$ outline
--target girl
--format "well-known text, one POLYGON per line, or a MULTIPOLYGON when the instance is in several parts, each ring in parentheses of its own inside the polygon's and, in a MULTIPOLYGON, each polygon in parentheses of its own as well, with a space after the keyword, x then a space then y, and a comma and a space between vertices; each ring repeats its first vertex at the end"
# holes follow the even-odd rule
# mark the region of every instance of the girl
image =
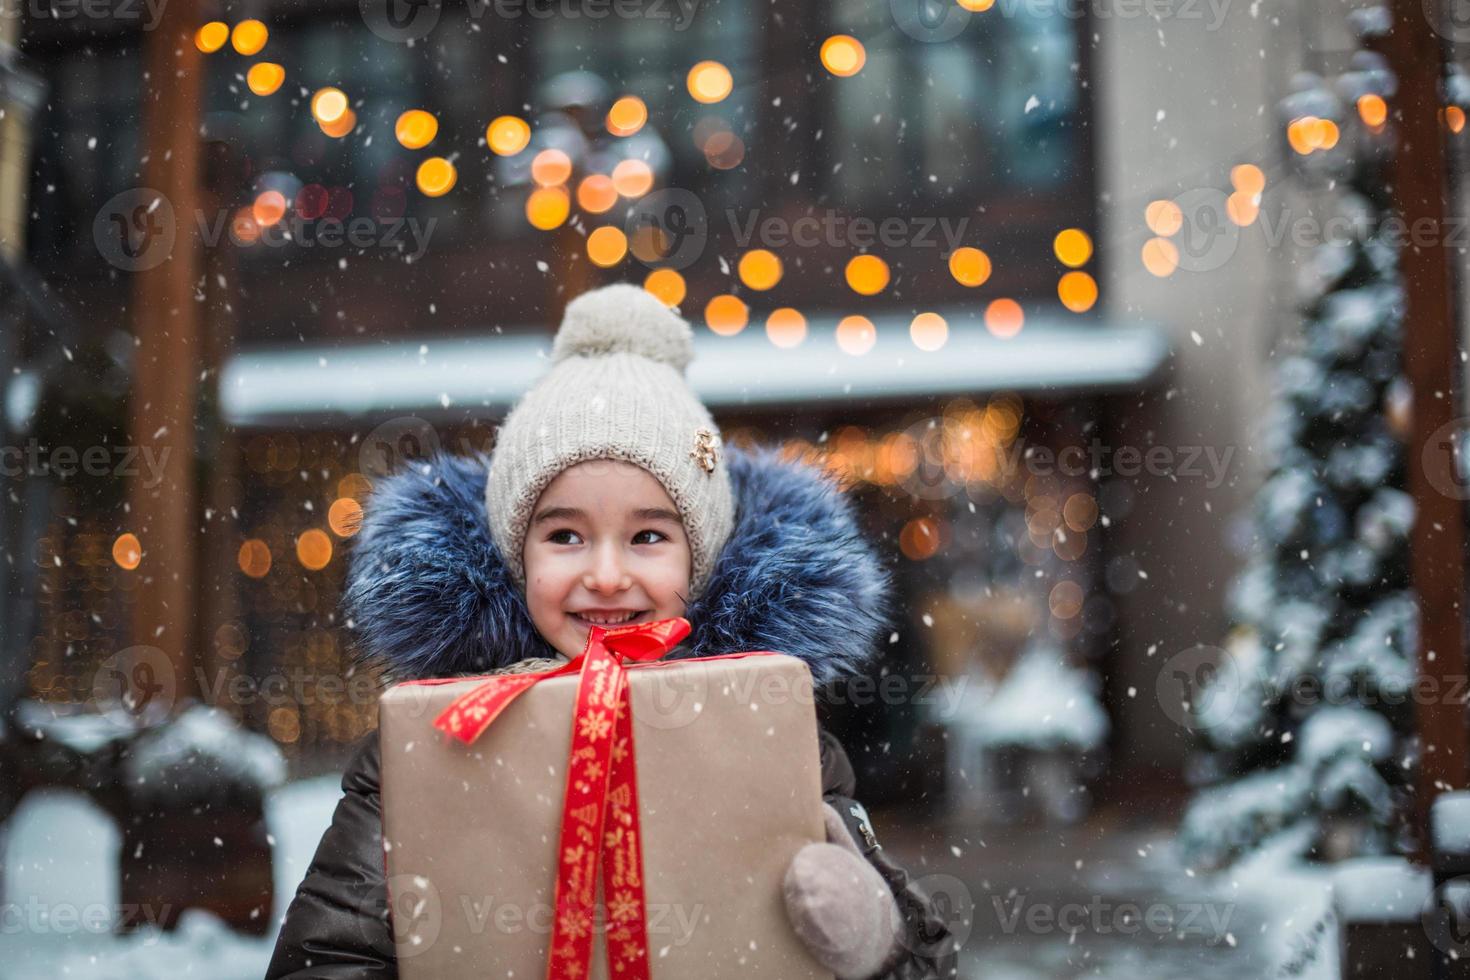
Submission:
MULTIPOLYGON (((488 461, 447 456, 409 467, 377 487, 352 554, 345 606, 366 654, 392 680, 545 669, 580 654, 591 624, 638 623, 684 615, 694 630, 672 658, 769 648, 805 659, 818 686, 864 669, 885 632, 888 575, 858 531, 847 504, 819 471, 768 452, 726 452, 708 412, 683 380, 693 352, 690 325, 641 288, 615 284, 570 302, 553 345, 551 369, 507 416, 488 461)), ((957 973, 952 937, 933 902, 882 850, 854 793, 853 769, 836 739, 819 733, 827 842, 805 845, 793 859, 783 882, 783 900, 794 930, 818 961, 843 980, 943 978, 957 973)), ((360 744, 343 777, 343 797, 282 925, 268 977, 387 977, 397 975, 381 844, 377 734, 360 744)))

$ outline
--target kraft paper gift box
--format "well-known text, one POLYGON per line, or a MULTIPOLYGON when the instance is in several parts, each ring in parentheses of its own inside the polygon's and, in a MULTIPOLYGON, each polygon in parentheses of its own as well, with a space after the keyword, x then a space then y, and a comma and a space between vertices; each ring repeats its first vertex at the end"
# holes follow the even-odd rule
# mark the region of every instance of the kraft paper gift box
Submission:
MULTIPOLYGON (((641 851, 646 929, 612 929, 602 898, 605 868, 597 866, 596 906, 591 925, 591 978, 608 978, 608 948, 628 953, 624 940, 646 932, 647 974, 654 978, 760 977, 799 980, 832 977, 804 949, 786 917, 781 885, 788 863, 803 844, 824 839, 818 741, 809 669, 794 656, 763 653, 628 664, 625 671, 636 785, 636 821, 608 811, 604 844, 618 840, 634 849, 601 854, 624 878, 637 877, 636 856, 641 851)), ((380 706, 382 824, 392 920, 402 978, 585 977, 580 966, 551 959, 558 874, 567 888, 579 871, 558 868, 567 794, 588 788, 579 774, 568 787, 569 756, 574 746, 574 712, 589 710, 579 698, 580 673, 564 670, 559 676, 518 675, 404 683, 384 691, 380 706), (524 687, 467 745, 436 727, 487 690, 486 682, 524 687)), ((569 836, 591 811, 566 805, 569 836)), ((618 958, 617 978, 641 975, 618 958)), ((627 787, 609 792, 625 805, 631 793, 627 787)), ((615 907, 624 913, 624 891, 617 886, 615 907)))

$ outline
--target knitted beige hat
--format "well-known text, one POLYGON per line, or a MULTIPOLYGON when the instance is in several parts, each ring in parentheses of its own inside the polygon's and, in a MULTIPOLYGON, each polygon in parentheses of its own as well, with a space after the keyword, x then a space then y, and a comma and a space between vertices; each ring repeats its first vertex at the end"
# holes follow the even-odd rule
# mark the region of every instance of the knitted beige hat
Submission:
POLYGON ((526 589, 522 551, 531 513, 543 489, 565 468, 588 459, 616 459, 639 465, 660 481, 677 507, 691 544, 692 564, 690 601, 701 593, 734 524, 734 502, 719 432, 709 413, 688 386, 683 373, 694 354, 691 326, 654 296, 636 285, 618 284, 587 292, 569 303, 552 347, 552 366, 512 410, 499 428, 490 463, 485 497, 492 535, 519 588, 526 589))

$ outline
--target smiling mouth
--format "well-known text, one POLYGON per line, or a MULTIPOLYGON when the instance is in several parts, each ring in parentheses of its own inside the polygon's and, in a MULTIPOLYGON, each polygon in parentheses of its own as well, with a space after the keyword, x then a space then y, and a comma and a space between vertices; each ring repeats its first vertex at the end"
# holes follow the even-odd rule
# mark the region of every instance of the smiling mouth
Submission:
POLYGON ((594 625, 606 627, 621 625, 638 621, 651 612, 649 609, 640 611, 615 615, 591 614, 584 615, 576 613, 569 613, 570 616, 581 624, 590 626, 594 625))

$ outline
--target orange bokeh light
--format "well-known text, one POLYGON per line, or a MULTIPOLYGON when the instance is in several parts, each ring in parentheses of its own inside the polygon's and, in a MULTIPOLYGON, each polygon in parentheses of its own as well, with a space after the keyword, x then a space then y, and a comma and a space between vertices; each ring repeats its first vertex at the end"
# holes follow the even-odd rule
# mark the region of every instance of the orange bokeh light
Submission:
POLYGON ((269 34, 267 26, 261 21, 254 19, 247 19, 237 24, 231 34, 231 43, 237 53, 246 56, 253 56, 263 49, 268 40, 269 34))
POLYGON ((570 196, 562 186, 536 188, 527 198, 525 209, 527 220, 535 228, 545 231, 559 227, 566 221, 570 211, 570 196))
POLYGON ((247 85, 253 94, 264 97, 272 94, 279 90, 285 78, 284 68, 279 64, 268 62, 260 62, 251 66, 247 73, 247 85))
POLYGON ((219 50, 229 40, 230 32, 229 26, 225 23, 220 21, 212 21, 203 25, 196 31, 194 40, 197 49, 205 53, 212 53, 219 50))
POLYGON ((1007 338, 1017 335, 1024 325, 1024 313, 1019 303, 1010 298, 1001 298, 992 301, 986 308, 984 319, 987 330, 996 337, 1007 338))
POLYGON ((682 303, 687 291, 685 280, 680 273, 672 269, 659 269, 651 272, 644 281, 644 288, 663 302, 666 306, 675 307, 682 303))
POLYGON ((718 61, 707 60, 695 64, 688 73, 686 80, 687 88, 691 96, 697 101, 704 104, 713 104, 721 101, 729 95, 733 87, 733 81, 730 71, 718 61))
POLYGON ((851 356, 862 356, 872 349, 876 342, 876 328, 869 318, 859 315, 850 315, 843 318, 837 325, 835 334, 839 349, 851 356))
POLYGON ((726 336, 733 336, 745 328, 749 319, 749 307, 737 297, 730 294, 721 294, 712 298, 705 306, 704 315, 706 324, 712 332, 726 336))
POLYGON ((400 114, 395 123, 395 136, 400 144, 409 149, 420 149, 432 142, 437 134, 439 126, 436 116, 422 109, 411 109, 400 114))
POLYGON ((611 179, 603 174, 590 174, 578 184, 576 197, 578 205, 582 210, 592 214, 601 214, 611 209, 616 203, 618 195, 611 179))
POLYGON ((612 135, 623 137, 630 136, 638 132, 646 123, 648 116, 646 104, 638 96, 627 95, 615 101, 608 111, 605 122, 608 130, 612 135))
POLYGON ((596 229, 588 236, 586 247, 589 258, 595 265, 605 268, 618 264, 626 256, 628 249, 627 238, 622 230, 613 226, 603 226, 596 229))
POLYGON ((521 118, 507 115, 498 117, 488 124, 486 131, 486 140, 493 153, 502 156, 512 156, 522 151, 528 145, 531 134, 529 125, 521 118))
POLYGON ((822 44, 820 50, 820 59, 824 67, 832 74, 839 77, 849 77, 861 70, 865 63, 866 55, 864 46, 857 38, 844 34, 838 34, 827 38, 822 44))
POLYGON ((238 565, 243 573, 252 578, 261 579, 269 572, 272 562, 271 552, 267 544, 258 538, 251 538, 242 543, 237 556, 238 565))
POLYGON ((956 249, 949 258, 948 265, 952 276, 960 284, 969 287, 978 287, 988 280, 992 272, 992 264, 987 254, 978 248, 966 246, 956 249))
POLYGON ((572 171, 572 162, 569 156, 561 149, 549 148, 541 151, 533 158, 531 166, 531 175, 534 182, 543 187, 549 187, 563 184, 570 178, 572 171))
POLYGON ((626 198, 635 198, 644 195, 652 188, 654 177, 652 169, 645 161, 638 159, 621 160, 614 168, 611 177, 612 183, 618 194, 626 198))
POLYGON ((311 529, 302 533, 296 540, 297 557, 303 567, 313 571, 322 569, 330 562, 333 551, 332 541, 325 532, 319 529, 311 529))
POLYGON ((854 256, 845 266, 845 276, 848 286, 861 295, 870 296, 881 292, 890 282, 890 272, 887 263, 879 257, 871 254, 854 256))
POLYGON ((1178 267, 1179 256, 1177 247, 1167 238, 1155 237, 1148 240, 1142 247, 1141 258, 1145 269, 1154 276, 1161 278, 1171 275, 1178 267))
POLYGON ((1182 209, 1172 200, 1161 199, 1150 202, 1145 211, 1145 224, 1155 235, 1168 236, 1178 233, 1183 223, 1182 209))
POLYGON ((946 345, 948 337, 948 328, 946 320, 935 312, 921 312, 912 319, 910 326, 910 337, 915 346, 926 352, 934 352, 946 345))
POLYGON ((112 547, 112 558, 117 565, 124 570, 134 570, 140 565, 142 554, 140 541, 135 534, 129 532, 119 535, 115 540, 112 547))
POLYGON ((286 201, 283 194, 276 190, 265 190, 254 199, 251 212, 255 221, 259 226, 266 227, 274 225, 283 218, 286 210, 286 201))
POLYGON ((773 253, 765 249, 754 249, 741 256, 737 266, 738 275, 743 283, 750 288, 759 291, 769 290, 779 282, 783 273, 782 261, 773 253))
POLYGON ((439 197, 449 192, 457 183, 457 170, 450 161, 442 157, 429 157, 421 162, 416 173, 416 185, 423 194, 430 197, 439 197))
POLYGON ((782 348, 793 348, 804 342, 807 332, 807 323, 805 317, 796 309, 789 307, 782 307, 771 311, 766 322, 766 332, 769 339, 775 346, 782 348))
POLYGON ((338 537, 346 538, 356 534, 360 528, 363 511, 361 505, 352 497, 343 497, 333 501, 328 510, 328 525, 338 537))
POLYGON ((1094 306, 1098 297, 1098 286, 1093 277, 1084 271, 1072 271, 1063 275, 1058 283, 1058 296, 1063 305, 1069 310, 1076 313, 1086 312, 1094 306))

